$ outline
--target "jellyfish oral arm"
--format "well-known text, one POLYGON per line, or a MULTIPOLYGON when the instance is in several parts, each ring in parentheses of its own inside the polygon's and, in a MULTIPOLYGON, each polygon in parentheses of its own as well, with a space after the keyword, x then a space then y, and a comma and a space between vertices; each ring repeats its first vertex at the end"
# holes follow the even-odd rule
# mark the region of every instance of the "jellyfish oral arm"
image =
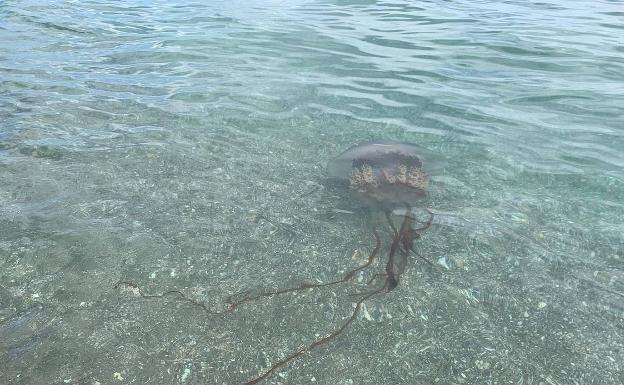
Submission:
POLYGON ((414 241, 420 237, 419 231, 427 229, 431 224, 433 220, 433 214, 430 210, 425 209, 429 214, 428 220, 420 227, 414 229, 414 217, 412 216, 410 206, 406 204, 407 209, 400 228, 398 232, 393 222, 389 211, 386 211, 386 218, 393 234, 393 241, 388 256, 388 260, 385 268, 386 284, 389 292, 398 286, 400 275, 406 270, 407 266, 409 253, 411 252, 431 265, 433 264, 428 260, 415 252, 413 247, 414 241))
POLYGON ((405 215, 403 222, 399 231, 397 231, 391 219, 389 212, 386 212, 386 216, 389 225, 393 231, 393 241, 389 252, 388 259, 385 269, 386 275, 386 285, 389 292, 398 286, 400 276, 405 270, 407 263, 407 253, 402 250, 398 258, 397 257, 397 250, 399 250, 407 227, 410 227, 411 220, 409 215, 405 215))

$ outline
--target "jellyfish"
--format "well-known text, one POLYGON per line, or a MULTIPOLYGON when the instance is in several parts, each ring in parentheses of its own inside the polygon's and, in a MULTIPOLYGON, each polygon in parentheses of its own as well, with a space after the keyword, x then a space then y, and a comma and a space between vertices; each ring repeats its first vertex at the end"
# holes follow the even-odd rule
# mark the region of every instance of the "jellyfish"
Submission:
MULTIPOLYGON (((414 241, 420 238, 420 232, 432 225, 433 213, 425 208, 428 218, 417 227, 418 220, 411 209, 426 196, 430 175, 444 167, 444 161, 442 157, 418 145, 394 142, 370 142, 351 147, 330 162, 328 169, 329 176, 345 185, 353 196, 369 208, 371 212, 387 221, 391 240, 384 270, 374 275, 367 284, 370 285, 380 278, 383 283, 373 290, 355 293, 360 297, 350 317, 336 330, 304 347, 275 363, 261 375, 246 383, 250 385, 259 383, 276 371, 313 348, 331 341, 346 330, 356 318, 364 302, 375 295, 393 290, 399 285, 400 277, 407 268, 410 254, 414 254, 430 264, 426 258, 414 252, 414 241), (393 220, 393 212, 398 208, 404 208, 404 213, 398 227, 393 220)), ((260 299, 297 291, 324 287, 348 282, 359 272, 371 266, 381 249, 381 237, 378 230, 378 225, 373 225, 372 230, 376 243, 366 263, 348 272, 342 277, 333 281, 322 283, 303 283, 298 286, 250 295, 246 293, 228 298, 229 311, 233 311, 242 304, 260 299)))
MULTIPOLYGON (((429 218, 419 227, 414 227, 415 217, 411 208, 426 196, 430 176, 443 169, 446 164, 442 156, 418 145, 398 142, 371 142, 354 146, 346 150, 331 162, 328 168, 330 176, 336 179, 347 180, 351 193, 359 200, 369 206, 372 212, 382 212, 385 217, 392 232, 392 241, 384 274, 377 275, 386 277, 386 289, 390 291, 397 287, 399 276, 406 270, 408 254, 413 253, 413 242, 420 237, 419 232, 429 228, 433 219, 433 213, 425 208, 429 218), (406 207, 401 224, 397 229, 391 218, 393 210, 401 206, 406 207)), ((427 263, 432 264, 425 258, 416 254, 427 263)))

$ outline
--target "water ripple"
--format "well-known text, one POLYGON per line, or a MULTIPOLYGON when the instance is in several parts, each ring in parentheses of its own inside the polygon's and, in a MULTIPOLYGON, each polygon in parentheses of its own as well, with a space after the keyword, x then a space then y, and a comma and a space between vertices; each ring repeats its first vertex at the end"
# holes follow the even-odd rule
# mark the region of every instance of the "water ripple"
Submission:
MULTIPOLYGON (((135 383, 176 382, 175 365, 188 357, 188 383, 242 383, 257 362, 264 366, 307 338, 289 330, 258 349, 265 324, 279 318, 269 305, 253 315, 259 328, 250 328, 246 317, 218 321, 192 313, 173 297, 150 301, 123 301, 111 290, 113 278, 133 272, 156 292, 169 285, 199 295, 211 285, 219 285, 219 292, 204 294, 218 302, 225 291, 239 292, 252 276, 274 280, 336 269, 336 256, 357 248, 354 259, 370 246, 351 200, 321 184, 326 161, 353 143, 381 139, 415 141, 449 158, 448 170, 432 179, 430 199, 437 219, 417 245, 446 271, 419 266, 408 270, 401 288, 368 308, 383 327, 373 327, 358 319, 347 338, 329 349, 359 360, 371 376, 345 379, 342 383, 413 383, 416 375, 424 382, 456 382, 528 383, 617 382, 615 372, 624 351, 616 338, 622 315, 622 225, 624 194, 624 14, 619 1, 472 1, 276 0, 152 1, 0 0, 0 237, 1 297, 18 296, 26 302, 20 313, 0 307, 0 337, 14 338, 2 346, 0 381, 97 382, 118 371, 135 383), (233 330, 231 340, 207 343, 216 331, 233 330), (51 305, 67 313, 47 314, 34 298, 51 305), (143 341, 139 335, 145 324, 154 328, 143 341), (119 362, 148 369, 124 371, 119 362), (103 373, 88 372, 95 359, 103 373), (47 317, 63 324, 44 328, 47 317), (204 271, 220 279, 207 284, 204 271), (554 375, 577 371, 559 380, 554 375), (146 323, 127 321, 145 316, 146 323)), ((302 363, 284 382, 307 383, 323 375, 316 368, 343 364, 332 355, 327 365, 302 363)), ((312 353, 305 363, 330 355, 312 353)), ((343 367, 327 373, 351 373, 343 367)), ((336 318, 338 305, 328 303, 336 318)))

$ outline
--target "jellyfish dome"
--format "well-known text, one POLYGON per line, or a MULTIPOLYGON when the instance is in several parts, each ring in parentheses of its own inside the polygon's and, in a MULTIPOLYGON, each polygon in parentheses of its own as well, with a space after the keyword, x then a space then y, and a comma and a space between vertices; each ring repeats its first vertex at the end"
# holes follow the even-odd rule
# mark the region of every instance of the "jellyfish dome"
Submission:
POLYGON ((422 147, 412 144, 393 142, 371 142, 353 146, 345 151, 330 163, 329 172, 332 177, 347 179, 351 190, 357 197, 368 204, 388 206, 400 204, 411 204, 426 196, 426 192, 431 172, 441 169, 443 162, 442 157, 422 147))

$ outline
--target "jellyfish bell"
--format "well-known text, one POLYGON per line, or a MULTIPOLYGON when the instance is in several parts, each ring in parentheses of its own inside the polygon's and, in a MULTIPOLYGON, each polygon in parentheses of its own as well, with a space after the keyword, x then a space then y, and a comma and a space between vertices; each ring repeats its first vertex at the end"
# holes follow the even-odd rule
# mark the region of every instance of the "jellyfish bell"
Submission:
POLYGON ((330 177, 347 180, 352 192, 362 201, 368 204, 376 206, 392 207, 401 204, 412 204, 425 197, 430 175, 444 168, 444 159, 439 155, 417 145, 397 142, 370 142, 350 147, 331 162, 328 169, 330 177))
POLYGON ((440 154, 432 151, 424 147, 414 144, 389 141, 375 141, 354 145, 343 152, 330 162, 328 169, 329 175, 336 178, 349 178, 351 173, 352 163, 355 159, 361 159, 382 160, 390 154, 396 154, 403 155, 407 157, 414 157, 419 159, 421 166, 426 173, 431 174, 440 172, 446 165, 446 159, 440 154))

